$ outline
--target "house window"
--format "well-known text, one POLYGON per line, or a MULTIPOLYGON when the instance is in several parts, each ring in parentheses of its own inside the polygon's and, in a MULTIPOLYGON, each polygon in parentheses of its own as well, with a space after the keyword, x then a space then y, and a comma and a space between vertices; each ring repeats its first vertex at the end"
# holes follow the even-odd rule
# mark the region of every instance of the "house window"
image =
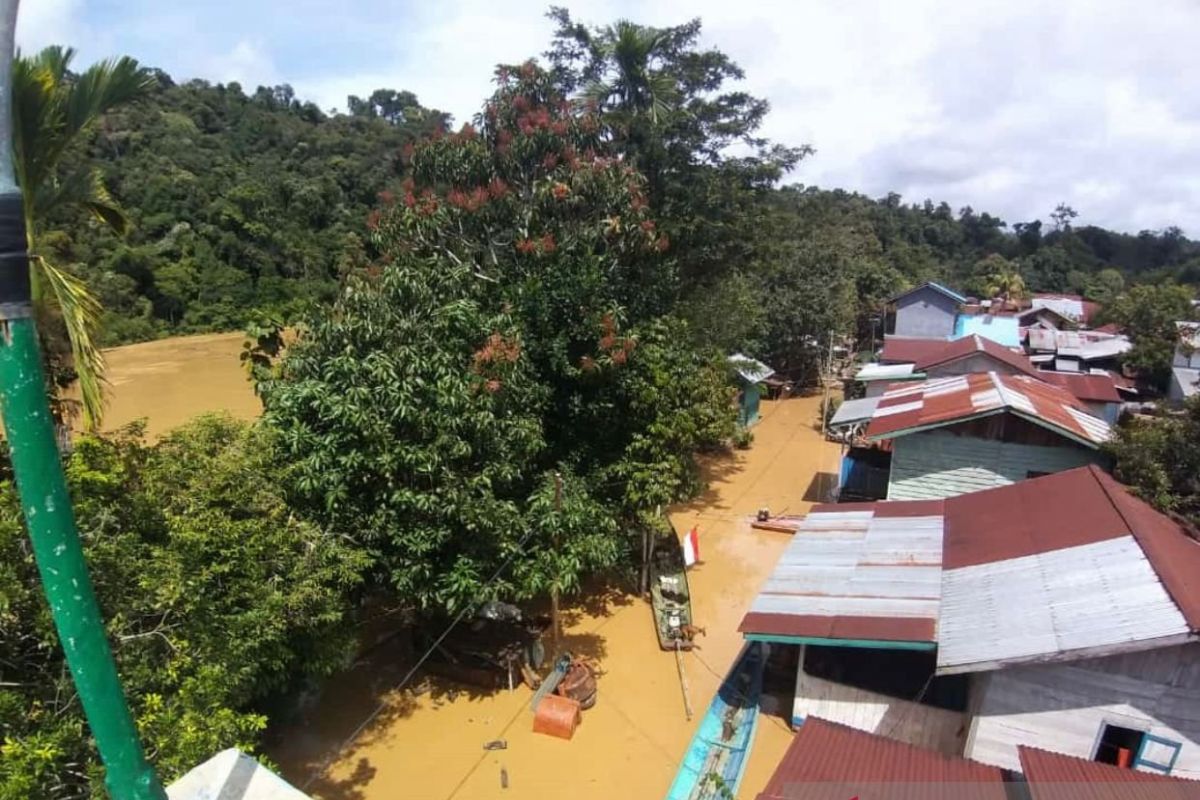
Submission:
POLYGON ((954 711, 966 711, 969 675, 935 676, 936 658, 932 651, 887 650, 846 647, 807 645, 804 649, 804 673, 818 678, 912 702, 954 711))
POLYGON ((1109 724, 1103 724, 1101 730, 1099 740, 1093 760, 1126 768, 1132 768, 1133 764, 1141 749, 1146 733, 1145 731, 1109 724))

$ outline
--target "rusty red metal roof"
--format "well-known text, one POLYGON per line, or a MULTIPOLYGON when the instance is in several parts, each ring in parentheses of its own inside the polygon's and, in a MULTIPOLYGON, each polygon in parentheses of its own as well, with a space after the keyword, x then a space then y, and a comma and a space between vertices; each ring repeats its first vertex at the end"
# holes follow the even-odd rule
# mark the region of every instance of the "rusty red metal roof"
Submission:
POLYGON ((1065 389, 1080 400, 1098 402, 1121 402, 1121 397, 1117 390, 1117 385, 1112 373, 1096 374, 1072 373, 1043 371, 1035 374, 1044 381, 1057 385, 1065 389))
POLYGON ((982 417, 1010 413, 1092 448, 1097 448, 1111 436, 1110 428, 1106 422, 1091 414, 1085 406, 1067 390, 1026 375, 1006 375, 990 372, 926 380, 919 383, 893 384, 881 397, 866 431, 867 440, 889 439, 982 417))
POLYGON ((920 360, 936 353, 948 343, 948 339, 936 339, 887 335, 884 339, 884 343, 879 357, 880 363, 915 363, 920 360))
POLYGON ((1101 469, 1093 465, 1019 482, 1011 485, 947 498, 944 528, 943 569, 953 569, 1014 559, 1130 535, 1130 527, 1111 501, 1101 479, 1110 479, 1101 469))
POLYGON ((1200 782, 1137 770, 1127 769, 1020 745, 1018 751, 1023 771, 1033 800, 1200 800, 1200 782))
POLYGON ((984 355, 998 362, 1009 366, 1023 373, 1035 376, 1039 374, 1027 357, 1023 354, 977 334, 973 334, 958 339, 943 343, 940 349, 926 354, 915 362, 916 369, 926 371, 962 360, 978 354, 984 355))
POLYGON ((810 716, 800 727, 764 789, 757 796, 757 800, 849 800, 855 797, 865 800, 1001 800, 1006 797, 1003 772, 998 768, 954 756, 950 756, 810 716))
POLYGON ((936 644, 939 673, 972 672, 1036 660, 1081 658, 1097 652, 1137 651, 1200 632, 1200 545, 1179 524, 1136 497, 1097 466, 1093 465, 946 499, 818 505, 805 518, 738 629, 750 638, 784 641, 811 639, 865 640, 936 644))

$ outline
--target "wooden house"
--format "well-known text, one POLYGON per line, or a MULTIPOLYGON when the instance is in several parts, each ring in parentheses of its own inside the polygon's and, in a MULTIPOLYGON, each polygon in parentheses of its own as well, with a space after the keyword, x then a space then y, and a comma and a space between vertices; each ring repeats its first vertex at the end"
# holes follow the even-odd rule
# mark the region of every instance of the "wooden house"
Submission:
POLYGON ((1097 467, 1090 466, 982 492, 936 500, 819 505, 808 514, 739 626, 744 638, 798 650, 792 721, 800 727, 812 716, 1008 770, 1022 769, 1022 748, 1039 748, 1145 771, 1200 779, 1200 545, 1172 520, 1151 508, 1097 467))
POLYGON ((774 370, 761 362, 737 352, 727 359, 735 371, 739 391, 738 398, 738 423, 744 427, 748 427, 758 421, 760 405, 764 382, 775 374, 774 370))
POLYGON ((880 397, 863 432, 867 442, 890 442, 892 454, 887 498, 892 500, 948 497, 998 486, 1089 464, 1107 463, 1099 448, 1111 436, 1108 423, 1092 414, 1086 406, 1065 389, 1026 375, 1007 375, 991 372, 930 379, 914 384, 897 384, 880 397))
POLYGON ((958 307, 966 301, 965 297, 938 283, 928 282, 892 298, 889 302, 894 306, 894 326, 892 332, 895 336, 949 339, 953 334, 958 307))

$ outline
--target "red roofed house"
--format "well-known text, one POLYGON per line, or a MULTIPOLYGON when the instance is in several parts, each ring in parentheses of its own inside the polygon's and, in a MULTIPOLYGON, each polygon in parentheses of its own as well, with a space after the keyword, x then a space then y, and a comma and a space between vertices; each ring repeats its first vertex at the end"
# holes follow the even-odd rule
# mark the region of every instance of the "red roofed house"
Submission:
POLYGON ((1035 747, 1154 772, 1200 778, 1200 546, 1173 521, 1130 494, 1100 468, 1089 466, 990 490, 936 500, 819 505, 808 514, 739 626, 746 640, 798 646, 798 664, 792 716, 794 726, 813 716, 1013 771, 1020 768, 1019 746, 1035 747))
POLYGON ((922 800, 1003 800, 1022 796, 1034 800, 1200 800, 1200 782, 1118 767, 1025 746, 1019 748, 1021 774, 907 744, 812 716, 799 730, 757 800, 922 800))
POLYGON ((1107 462, 1099 448, 1110 436, 1109 426, 1066 390, 1028 375, 1007 375, 991 372, 925 380, 919 383, 895 384, 879 400, 864 431, 867 441, 890 441, 892 452, 887 499, 898 500, 942 498, 981 490, 1085 465, 1107 462))

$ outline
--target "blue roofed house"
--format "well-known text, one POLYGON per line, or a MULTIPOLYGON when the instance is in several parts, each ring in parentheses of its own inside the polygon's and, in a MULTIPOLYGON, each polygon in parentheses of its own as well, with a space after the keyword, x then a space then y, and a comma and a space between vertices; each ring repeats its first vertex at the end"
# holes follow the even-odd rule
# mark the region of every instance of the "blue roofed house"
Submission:
POLYGON ((895 306, 894 329, 891 333, 897 336, 950 339, 954 334, 955 320, 960 305, 966 302, 966 298, 953 290, 934 282, 928 282, 892 298, 889 302, 895 306))
POLYGON ((1019 318, 1013 315, 1001 315, 986 313, 966 314, 960 313, 956 318, 953 334, 954 338, 976 335, 986 338, 1005 347, 1016 348, 1021 346, 1019 318))
POLYGON ((737 352, 727 359, 736 372, 739 389, 738 404, 738 424, 748 427, 758 421, 759 416, 762 383, 775 374, 773 369, 759 361, 737 352))

